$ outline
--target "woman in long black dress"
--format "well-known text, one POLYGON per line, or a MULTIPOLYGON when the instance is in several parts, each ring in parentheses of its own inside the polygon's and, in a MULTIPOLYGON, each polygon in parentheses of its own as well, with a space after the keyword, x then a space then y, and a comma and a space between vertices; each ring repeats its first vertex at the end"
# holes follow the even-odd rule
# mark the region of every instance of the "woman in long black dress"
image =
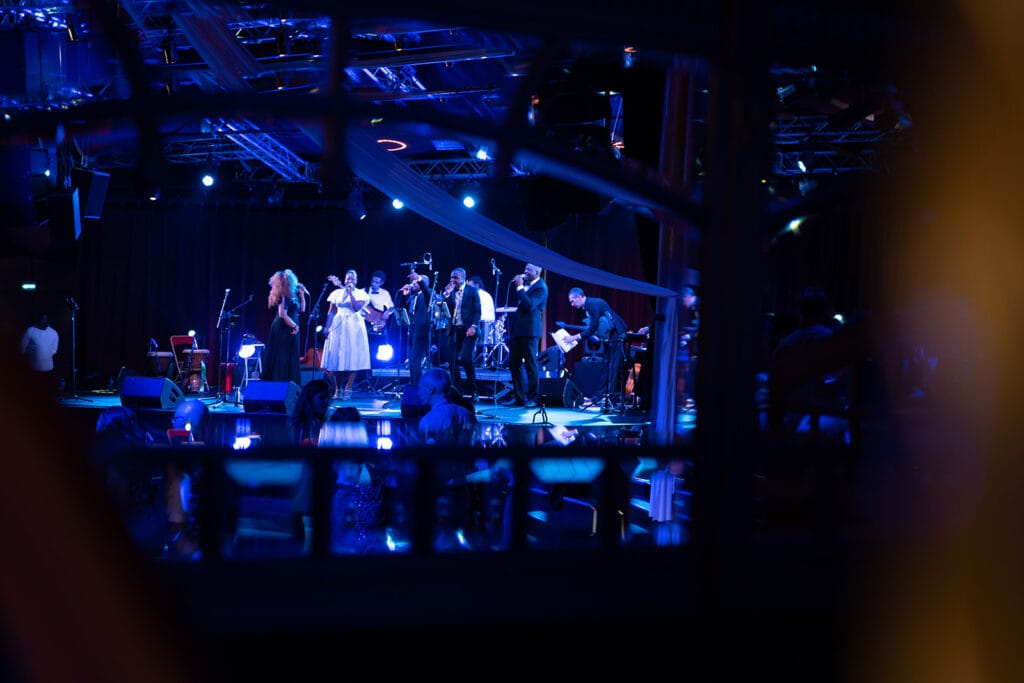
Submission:
POLYGON ((291 381, 301 385, 299 363, 298 324, 298 314, 305 311, 307 291, 290 269, 274 272, 268 283, 271 289, 268 298, 268 308, 277 308, 277 314, 271 326, 269 337, 265 350, 262 379, 270 381, 291 381))

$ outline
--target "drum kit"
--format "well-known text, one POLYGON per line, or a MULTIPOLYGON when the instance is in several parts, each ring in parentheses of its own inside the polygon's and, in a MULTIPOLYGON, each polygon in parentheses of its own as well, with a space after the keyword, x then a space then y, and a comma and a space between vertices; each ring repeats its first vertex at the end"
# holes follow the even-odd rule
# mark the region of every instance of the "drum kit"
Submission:
POLYGON ((477 367, 497 370, 507 368, 509 359, 509 354, 507 320, 507 314, 517 311, 515 307, 499 307, 494 310, 498 316, 494 321, 481 321, 480 339, 477 345, 477 367))

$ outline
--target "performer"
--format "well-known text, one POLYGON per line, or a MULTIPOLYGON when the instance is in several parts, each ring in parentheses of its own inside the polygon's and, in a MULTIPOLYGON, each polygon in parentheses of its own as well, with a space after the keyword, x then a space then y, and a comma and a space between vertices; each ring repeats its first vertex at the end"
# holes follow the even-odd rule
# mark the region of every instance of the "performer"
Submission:
POLYGON ((355 270, 347 270, 343 284, 335 275, 327 277, 337 288, 328 295, 329 307, 325 332, 327 336, 324 347, 321 367, 326 371, 332 382, 334 398, 350 399, 355 378, 359 371, 371 369, 367 328, 359 312, 369 300, 368 292, 356 286, 358 277, 355 270), (340 384, 338 376, 340 372, 348 372, 344 393, 340 393, 340 384))
POLYGON ((298 332, 300 312, 305 312, 307 291, 292 270, 284 269, 274 273, 269 280, 270 292, 268 296, 268 308, 276 308, 276 316, 271 326, 262 364, 262 379, 270 381, 289 381, 301 384, 299 361, 300 356, 298 332))
POLYGON ((57 352, 59 344, 59 335, 50 325, 47 313, 41 313, 36 324, 27 328, 22 337, 20 351, 26 358, 29 368, 38 374, 49 396, 55 394, 57 387, 54 377, 54 366, 53 357, 57 352))
POLYGON ((618 391, 622 384, 623 348, 622 349, 623 336, 628 329, 627 324, 610 306, 605 300, 595 297, 587 297, 581 288, 573 287, 567 296, 572 307, 585 311, 587 318, 586 325, 582 327, 558 324, 571 329, 581 329, 581 331, 569 337, 569 340, 581 341, 587 337, 601 342, 605 350, 607 366, 606 382, 611 382, 611 386, 606 387, 606 392, 618 391))
POLYGON ((410 384, 419 385, 423 370, 423 362, 428 350, 432 318, 429 304, 430 280, 428 276, 413 272, 409 272, 409 283, 400 288, 396 294, 397 306, 405 310, 410 322, 408 329, 410 384))
POLYGON ((390 319, 395 308, 392 298, 388 290, 381 287, 387 278, 383 271, 377 270, 372 274, 370 286, 368 292, 369 299, 368 303, 362 310, 368 329, 370 345, 371 361, 376 358, 378 346, 389 342, 387 331, 390 319))
POLYGON ((451 315, 452 322, 449 328, 449 357, 452 363, 451 372, 453 383, 462 394, 472 395, 476 401, 477 394, 475 369, 473 362, 480 318, 480 298, 478 288, 466 283, 466 270, 460 267, 451 271, 450 280, 444 291, 443 300, 451 315), (464 384, 460 380, 460 365, 466 374, 464 384))
POLYGON ((513 388, 512 396, 501 403, 505 405, 514 405, 526 407, 536 407, 539 390, 539 370, 537 358, 540 337, 543 330, 543 312, 548 296, 547 284, 540 277, 542 268, 529 263, 524 266, 524 273, 514 276, 513 281, 518 299, 517 308, 510 326, 510 348, 509 365, 513 388), (525 383, 523 374, 525 370, 525 383))
POLYGON ((480 275, 474 275, 468 279, 469 284, 477 287, 481 304, 481 312, 480 321, 486 326, 487 323, 494 323, 496 319, 496 314, 494 301, 490 293, 486 291, 484 283, 480 275))

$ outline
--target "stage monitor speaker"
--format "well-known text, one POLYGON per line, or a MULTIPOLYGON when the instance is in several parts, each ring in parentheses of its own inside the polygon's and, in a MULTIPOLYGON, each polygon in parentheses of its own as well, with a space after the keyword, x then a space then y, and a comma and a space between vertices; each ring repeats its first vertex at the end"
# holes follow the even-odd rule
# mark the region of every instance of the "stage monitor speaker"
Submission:
POLYGON ((271 412, 291 414, 298 399, 301 388, 294 382, 259 381, 249 381, 244 391, 244 409, 246 413, 255 412, 271 412))
POLYGON ((561 407, 576 408, 582 403, 583 395, 570 378, 540 378, 539 382, 538 401, 547 407, 561 407))
POLYGON ((430 409, 430 405, 423 402, 419 395, 418 385, 409 384, 404 387, 401 404, 401 416, 408 418, 419 418, 426 414, 430 409))
POLYGON ((124 382, 126 378, 139 375, 140 374, 124 366, 121 366, 116 382, 116 386, 119 393, 123 390, 124 382))
POLYGON ((80 210, 82 218, 91 219, 100 219, 105 198, 110 180, 110 174, 86 169, 73 169, 72 176, 74 186, 79 190, 80 198, 80 210))
POLYGON ((173 382, 166 378, 147 377, 135 375, 121 377, 122 382, 120 396, 121 405, 135 409, 150 408, 169 410, 174 410, 178 404, 184 401, 185 397, 181 389, 173 382))
POLYGON ((592 398, 599 397, 604 394, 607 381, 608 368, 606 362, 576 362, 573 367, 572 373, 574 381, 585 396, 592 398))

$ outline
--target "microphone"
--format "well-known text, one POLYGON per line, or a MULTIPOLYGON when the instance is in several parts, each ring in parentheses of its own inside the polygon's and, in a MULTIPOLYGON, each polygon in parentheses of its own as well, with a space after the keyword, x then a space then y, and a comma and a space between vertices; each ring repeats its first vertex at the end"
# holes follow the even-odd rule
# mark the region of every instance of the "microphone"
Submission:
POLYGON ((492 275, 501 274, 501 270, 496 266, 495 259, 491 258, 490 261, 492 268, 492 275))

